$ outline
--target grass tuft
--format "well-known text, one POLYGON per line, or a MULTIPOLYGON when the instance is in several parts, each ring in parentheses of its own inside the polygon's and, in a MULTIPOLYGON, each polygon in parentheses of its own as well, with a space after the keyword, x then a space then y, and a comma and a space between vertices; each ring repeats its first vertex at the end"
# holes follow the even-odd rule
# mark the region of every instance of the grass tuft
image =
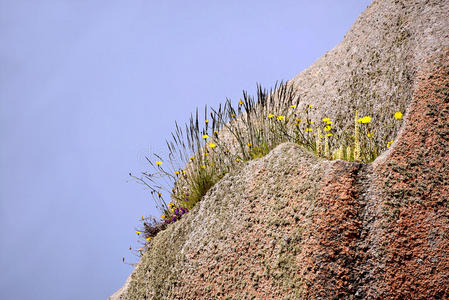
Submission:
MULTIPOLYGON (((215 110, 206 106, 202 114, 198 109, 192 114, 188 123, 182 128, 175 122, 175 130, 166 142, 168 150, 168 157, 162 157, 157 154, 146 158, 151 168, 151 172, 144 172, 139 176, 129 175, 149 189, 156 206, 162 213, 161 220, 164 225, 175 222, 196 205, 213 185, 230 171, 240 166, 247 161, 263 157, 279 144, 286 142, 293 142, 302 146, 316 155, 330 160, 337 159, 370 163, 384 150, 391 145, 392 141, 382 144, 377 141, 386 139, 377 137, 371 122, 375 116, 359 116, 358 110, 354 110, 354 123, 353 132, 339 129, 330 118, 311 119, 312 112, 315 108, 311 104, 300 106, 300 99, 294 87, 285 83, 275 84, 273 89, 267 90, 258 85, 256 98, 243 91, 243 98, 234 106, 229 98, 215 110), (168 194, 170 199, 168 204, 165 198, 168 194)), ((391 122, 402 122, 402 112, 396 112, 391 118, 391 122)), ((162 228, 153 224, 143 231, 153 232, 151 228, 162 228)), ((396 124, 388 124, 389 128, 397 128, 396 124)))

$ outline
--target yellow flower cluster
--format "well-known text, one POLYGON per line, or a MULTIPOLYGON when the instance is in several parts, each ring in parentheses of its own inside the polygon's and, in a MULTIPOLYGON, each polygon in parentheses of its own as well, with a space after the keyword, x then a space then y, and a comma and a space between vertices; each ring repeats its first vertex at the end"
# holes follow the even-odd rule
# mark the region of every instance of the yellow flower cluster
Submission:
POLYGON ((371 121, 371 117, 369 116, 365 116, 363 117, 358 119, 358 122, 361 123, 370 123, 371 121))
MULTIPOLYGON (((225 160, 233 167, 238 163, 246 162, 248 160, 262 157, 280 141, 294 141, 305 146, 314 151, 316 155, 329 159, 345 159, 351 161, 371 162, 377 157, 378 151, 385 147, 385 143, 380 147, 376 143, 380 138, 379 133, 369 125, 359 125, 371 123, 373 117, 369 116, 360 117, 357 110, 352 121, 354 125, 354 134, 344 132, 340 133, 329 117, 319 118, 311 114, 312 105, 305 105, 306 114, 302 115, 295 110, 299 107, 290 103, 281 111, 277 107, 271 108, 272 113, 263 109, 263 115, 255 114, 258 118, 254 124, 261 125, 262 129, 255 127, 254 131, 261 130, 270 130, 266 133, 262 131, 261 136, 267 140, 260 140, 258 136, 243 136, 239 141, 243 148, 241 153, 235 150, 230 158, 225 160), (337 137, 332 137, 334 132, 337 137), (374 133, 376 133, 376 139, 374 139, 374 133)), ((210 176, 215 181, 215 170, 221 168, 223 163, 220 154, 231 154, 225 141, 221 141, 218 136, 219 127, 215 127, 215 120, 212 116, 211 120, 204 120, 203 129, 196 128, 196 136, 200 136, 197 149, 200 149, 190 158, 192 162, 186 170, 175 167, 166 173, 164 169, 165 165, 173 163, 171 159, 167 160, 156 155, 156 159, 165 161, 156 161, 153 167, 165 175, 171 175, 171 179, 189 182, 187 181, 199 174, 199 178, 210 176), (214 124, 209 132, 208 125, 214 124)), ((170 203, 161 218, 168 224, 172 221, 173 213, 184 200, 179 200, 178 204, 170 203)), ((237 123, 237 131, 240 124, 232 120, 237 112, 242 113, 243 105, 251 107, 251 102, 240 100, 238 109, 231 109, 224 114, 228 117, 232 114, 230 124, 237 123)), ((187 198, 190 206, 197 202, 196 191, 192 188, 187 198)), ((157 192, 158 188, 151 193, 160 202, 168 195, 157 192)), ((390 120, 396 122, 392 119, 401 120, 404 114, 398 111, 390 115, 390 120)), ((173 195, 179 196, 180 188, 172 189, 173 195)), ((391 147, 393 139, 386 144, 387 148, 391 147)), ((336 118, 336 125, 340 125, 341 121, 336 118)), ((146 237, 139 231, 135 231, 139 235, 146 237)), ((183 196, 174 199, 184 199, 183 196)), ((148 242, 151 237, 145 238, 148 242)))

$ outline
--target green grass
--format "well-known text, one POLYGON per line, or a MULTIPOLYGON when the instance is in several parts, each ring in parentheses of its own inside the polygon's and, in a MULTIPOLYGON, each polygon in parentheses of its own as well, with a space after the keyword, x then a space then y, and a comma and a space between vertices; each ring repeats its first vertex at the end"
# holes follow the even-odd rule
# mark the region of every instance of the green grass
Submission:
MULTIPOLYGON (((316 108, 311 105, 299 106, 300 99, 292 86, 281 83, 269 91, 258 85, 256 99, 243 91, 243 96, 235 106, 229 99, 216 109, 209 109, 206 105, 203 116, 197 109, 185 126, 181 127, 176 123, 175 130, 167 141, 168 156, 162 157, 156 154, 146 158, 152 171, 143 173, 139 176, 130 175, 149 189, 156 206, 162 213, 162 221, 169 223, 178 220, 177 209, 191 209, 198 203, 211 187, 230 171, 237 168, 247 161, 260 158, 267 154, 278 145, 285 142, 295 142, 318 156, 331 160, 337 159, 370 163, 383 151, 390 146, 392 141, 386 143, 384 138, 377 136, 382 131, 377 131, 371 121, 375 117, 367 115, 360 117, 357 110, 353 112, 354 117, 352 130, 340 130, 328 116, 312 120, 311 115, 316 108), (165 200, 164 195, 169 195, 170 199, 169 203, 165 200)), ((402 119, 402 113, 397 112, 391 120, 389 135, 402 119)))

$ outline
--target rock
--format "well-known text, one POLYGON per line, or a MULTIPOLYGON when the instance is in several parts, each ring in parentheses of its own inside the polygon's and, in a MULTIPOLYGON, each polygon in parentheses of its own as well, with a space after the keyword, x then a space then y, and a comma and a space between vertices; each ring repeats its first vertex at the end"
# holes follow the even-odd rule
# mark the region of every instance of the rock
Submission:
POLYGON ((375 0, 358 19, 340 44, 291 81, 297 86, 304 103, 313 104, 316 114, 334 119, 346 127, 352 119, 352 109, 356 107, 381 116, 375 125, 381 130, 395 110, 405 112, 402 128, 384 132, 396 141, 371 164, 342 161, 330 161, 318 158, 294 143, 281 144, 263 158, 251 161, 228 174, 214 186, 190 213, 157 235, 123 288, 111 297, 129 299, 215 299, 229 297, 236 299, 449 299, 449 138, 449 0, 435 0, 375 0))

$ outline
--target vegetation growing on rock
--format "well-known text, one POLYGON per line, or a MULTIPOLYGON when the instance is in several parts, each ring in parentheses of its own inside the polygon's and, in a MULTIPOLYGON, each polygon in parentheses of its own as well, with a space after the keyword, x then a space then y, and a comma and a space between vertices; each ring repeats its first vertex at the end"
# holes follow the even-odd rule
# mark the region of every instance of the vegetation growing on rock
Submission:
MULTIPOLYGON (((229 99, 216 110, 205 108, 203 121, 197 113, 191 116, 190 123, 183 129, 177 125, 171 139, 167 141, 169 155, 165 158, 154 153, 154 158, 146 157, 153 171, 143 172, 141 177, 132 176, 138 181, 148 187, 156 205, 162 213, 161 218, 162 222, 168 224, 175 222, 196 205, 211 187, 230 171, 238 168, 247 161, 263 157, 274 148, 283 142, 294 142, 315 155, 331 160, 336 159, 370 163, 392 143, 377 137, 385 132, 373 126, 372 121, 377 116, 365 115, 359 118, 358 109, 354 113, 352 132, 339 129, 340 122, 335 122, 328 117, 312 118, 311 114, 316 108, 309 104, 301 108, 300 101, 292 85, 282 83, 269 91, 258 86, 256 100, 243 91, 243 97, 234 107, 229 99), (171 201, 167 204, 163 197, 170 194, 171 201), (384 140, 384 144, 379 144, 377 140, 384 140)), ((386 127, 395 129, 399 128, 402 112, 395 112, 386 127)), ((144 221, 144 230, 154 227, 144 221)), ((145 239, 154 235, 149 233, 142 235, 145 239)))
MULTIPOLYGON (((364 137, 364 126, 376 129, 382 133, 367 131, 366 137, 375 139, 380 151, 389 148, 371 164, 325 159, 312 155, 315 147, 327 153, 325 139, 312 139, 308 150, 293 143, 285 143, 272 150, 266 145, 252 157, 246 158, 242 155, 231 162, 237 166, 215 184, 192 211, 157 235, 130 277, 128 286, 121 295, 126 299, 293 299, 449 299, 449 237, 449 183, 447 158, 449 154, 449 59, 448 20, 449 2, 443 0, 419 1, 375 0, 356 22, 341 43, 290 82, 299 89, 296 94, 300 101, 281 106, 287 111, 265 111, 263 123, 281 125, 288 122, 288 111, 304 111, 311 105, 308 110, 312 126, 332 120, 331 140, 338 141, 348 132, 349 142, 342 150, 354 154, 355 130, 355 112, 358 107, 359 138, 364 137), (401 116, 407 109, 407 122, 398 133, 401 116)), ((211 148, 207 158, 220 148, 213 131, 200 132, 201 149, 211 148)), ((182 164, 168 188, 189 188, 179 180, 183 167, 193 168, 197 163, 188 156, 188 165, 182 164)), ((243 99, 229 116, 240 122, 231 123, 244 129, 246 115, 237 110, 246 104, 243 99)), ((227 143, 235 139, 229 129, 221 128, 218 138, 227 143)), ((237 148, 229 148, 229 156, 241 153, 241 144, 236 142, 237 148)), ((243 141, 242 145, 248 155, 250 145, 255 150, 257 143, 243 141)), ((328 141, 330 154, 341 146, 328 141)), ((160 161, 165 169, 170 160, 156 158, 149 161, 160 161)), ((214 120, 206 113, 209 130, 214 120)), ((304 133, 318 133, 314 129, 305 127, 304 133)), ((208 167, 202 163, 199 168, 208 172, 208 167)))

